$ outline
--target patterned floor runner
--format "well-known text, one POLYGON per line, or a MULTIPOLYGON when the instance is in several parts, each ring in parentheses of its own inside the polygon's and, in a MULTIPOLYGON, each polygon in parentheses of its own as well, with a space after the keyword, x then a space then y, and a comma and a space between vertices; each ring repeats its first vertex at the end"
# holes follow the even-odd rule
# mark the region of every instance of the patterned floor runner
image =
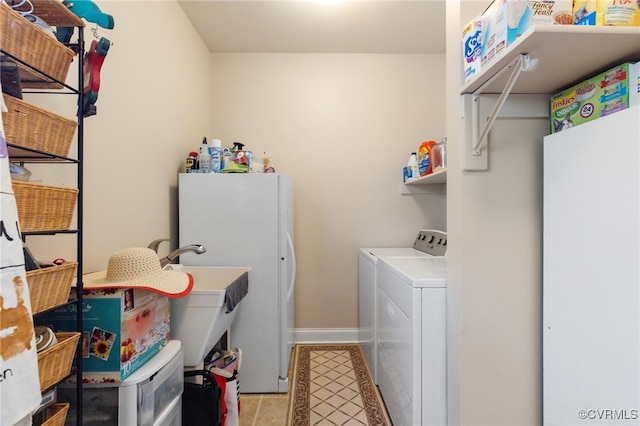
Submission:
POLYGON ((356 426, 360 425, 379 426, 390 426, 391 424, 383 402, 367 368, 361 348, 356 344, 344 344, 340 345, 296 345, 293 354, 293 365, 291 391, 287 420, 287 426, 356 426))

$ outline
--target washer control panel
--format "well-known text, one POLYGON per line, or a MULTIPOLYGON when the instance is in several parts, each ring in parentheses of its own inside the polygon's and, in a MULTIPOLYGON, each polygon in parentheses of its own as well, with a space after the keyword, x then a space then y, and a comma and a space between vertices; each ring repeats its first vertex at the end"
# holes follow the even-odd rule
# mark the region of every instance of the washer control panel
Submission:
POLYGON ((413 248, 433 256, 445 256, 447 245, 447 236, 446 232, 434 230, 420 230, 414 242, 413 248))

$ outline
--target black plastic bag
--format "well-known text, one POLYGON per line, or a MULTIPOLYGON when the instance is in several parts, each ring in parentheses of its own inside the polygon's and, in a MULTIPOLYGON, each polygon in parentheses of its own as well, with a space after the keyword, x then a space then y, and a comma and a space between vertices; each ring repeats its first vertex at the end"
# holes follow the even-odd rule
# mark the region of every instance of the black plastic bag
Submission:
POLYGON ((185 371, 184 376, 185 380, 182 404, 182 424, 190 426, 221 426, 222 420, 222 400, 221 391, 212 373, 205 370, 195 370, 193 371, 185 371), (193 383, 185 379, 192 377, 202 377, 202 384, 193 383))
POLYGON ((17 98, 22 99, 22 91, 21 82, 19 74, 19 70, 17 62, 5 55, 0 55, 0 80, 2 88, 2 92, 17 98))

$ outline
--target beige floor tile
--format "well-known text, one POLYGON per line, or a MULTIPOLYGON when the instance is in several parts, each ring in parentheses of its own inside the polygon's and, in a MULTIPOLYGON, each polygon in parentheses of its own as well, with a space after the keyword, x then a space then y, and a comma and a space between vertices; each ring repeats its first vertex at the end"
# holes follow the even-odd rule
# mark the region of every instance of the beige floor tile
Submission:
POLYGON ((261 403, 259 412, 258 424, 266 426, 284 426, 286 422, 286 418, 288 405, 288 398, 264 396, 261 403))
POLYGON ((288 406, 288 394, 241 394, 240 426, 284 426, 286 422, 286 418, 288 406))
POLYGON ((255 423, 256 414, 257 414, 259 406, 261 400, 261 396, 245 395, 241 395, 240 402, 240 426, 253 426, 255 423))

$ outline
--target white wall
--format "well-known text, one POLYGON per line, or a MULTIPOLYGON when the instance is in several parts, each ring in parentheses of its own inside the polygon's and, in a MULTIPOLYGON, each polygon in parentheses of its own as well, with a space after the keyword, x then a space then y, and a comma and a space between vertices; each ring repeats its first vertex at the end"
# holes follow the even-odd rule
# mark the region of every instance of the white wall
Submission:
MULTIPOLYGON (((401 195, 402 167, 423 140, 445 136, 443 88, 444 55, 345 55, 210 54, 175 1, 122 1, 98 3, 104 12, 115 16, 115 29, 97 31, 113 43, 102 66, 97 115, 85 119, 85 155, 84 250, 85 272, 105 269, 110 255, 124 247, 145 246, 155 238, 172 237, 171 248, 177 244, 177 173, 181 171, 188 152, 197 149, 203 136, 221 138, 226 147, 236 139, 255 152, 271 151, 277 171, 291 175, 295 186, 295 242, 298 254, 298 284, 296 290, 296 328, 357 329, 357 248, 365 246, 409 246, 421 227, 445 228, 445 195, 401 195)), ((39 259, 74 258, 73 236, 58 235, 53 245, 51 237, 30 237, 28 242, 39 259)), ((35 178, 49 184, 74 186, 74 166, 34 167, 35 178)), ((57 99, 47 99, 71 118, 75 107, 59 104, 57 99)), ((164 242, 160 252, 165 255, 171 245, 164 242)), ((87 49, 93 36, 87 28, 87 49)))
POLYGON ((277 171, 292 176, 294 184, 295 240, 298 265, 296 296, 296 328, 357 328, 357 249, 361 247, 411 245, 418 229, 425 227, 445 228, 445 198, 443 194, 410 196, 401 194, 402 170, 412 149, 416 150, 422 141, 444 137, 443 79, 444 55, 294 54, 213 54, 213 136, 220 137, 226 147, 239 140, 255 154, 270 151, 277 171))
MULTIPOLYGON (((452 424, 540 424, 539 238, 539 191, 538 146, 523 138, 513 146, 496 144, 504 150, 487 173, 462 172, 459 91, 459 35, 469 9, 460 11, 459 1, 448 1, 447 58, 423 55, 285 55, 267 54, 209 55, 176 2, 99 2, 104 11, 115 15, 116 29, 98 31, 114 42, 103 67, 97 115, 85 121, 85 271, 105 269, 109 255, 121 248, 146 244, 153 239, 170 235, 176 241, 176 181, 186 153, 196 147, 203 135, 221 137, 225 144, 239 140, 255 151, 271 151, 278 170, 294 177, 296 201, 296 243, 298 247, 297 328, 357 327, 356 263, 358 246, 406 246, 419 227, 447 228, 449 235, 449 326, 449 416, 452 424), (446 223, 443 195, 400 196, 401 169, 410 151, 426 138, 436 139, 448 135, 449 161, 446 223), (480 243, 482 237, 494 235, 501 237, 487 246, 480 243), (505 237, 511 234, 517 236, 517 244, 505 237), (505 205, 514 211, 506 215, 505 205)), ((39 258, 72 257, 62 236, 29 238, 39 258)), ((54 175, 33 166, 35 177, 51 184, 73 184, 65 166, 56 166, 54 175)), ((470 1, 480 10, 488 3, 470 1)))
POLYGON ((449 134, 449 159, 447 208, 448 236, 448 397, 450 424, 477 425, 541 425, 541 240, 542 138, 548 131, 548 120, 497 120, 489 136, 489 169, 485 171, 464 171, 462 159, 464 150, 468 150, 462 128, 460 96, 461 45, 460 29, 490 2, 447 1, 447 76, 447 130, 449 134))
MULTIPOLYGON (((177 174, 193 144, 210 130, 211 94, 210 64, 208 51, 177 3, 173 1, 118 1, 98 3, 103 12, 113 15, 115 22, 114 30, 98 29, 98 34, 112 42, 101 69, 101 84, 97 103, 97 115, 84 119, 84 250, 85 272, 105 269, 110 256, 122 248, 147 245, 152 239, 172 237, 176 245, 177 221, 177 174)), ((54 237, 29 237, 27 242, 39 259, 59 258, 75 259, 73 236, 58 235, 54 237)), ((67 165, 41 167, 31 166, 37 179, 42 179, 46 184, 75 186, 75 167, 67 165)), ((60 104, 60 113, 73 119, 76 110, 73 103, 63 104, 65 96, 47 97, 46 102, 60 104)), ((90 29, 95 24, 88 24, 85 33, 87 50, 93 38, 90 29)), ((73 62, 68 81, 74 81, 77 62, 73 62)), ((164 243, 161 249, 168 252, 170 244, 164 243)))

